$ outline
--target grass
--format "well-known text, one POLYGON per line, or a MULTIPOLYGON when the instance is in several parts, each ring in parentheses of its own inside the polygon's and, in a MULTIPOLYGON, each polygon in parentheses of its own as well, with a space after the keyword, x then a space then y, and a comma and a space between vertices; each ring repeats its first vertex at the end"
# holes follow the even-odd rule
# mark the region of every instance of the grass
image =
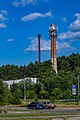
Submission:
POLYGON ((32 114, 28 115, 30 114, 3 114, 1 115, 0 116, 1 120, 3 119, 7 120, 5 119, 10 120, 54 120, 55 118, 59 118, 57 119, 62 118, 63 120, 67 120, 67 118, 72 117, 76 117, 76 115, 68 115, 70 114, 67 115, 63 114, 65 115, 56 114, 58 115, 53 114, 55 115, 49 114, 51 115, 47 114, 44 115, 44 114, 39 115, 35 114, 37 115, 32 114))
MULTIPOLYGON (((35 110, 35 113, 28 113, 30 114, 26 113, 21 114, 23 113, 16 113, 18 114, 14 113, 9 113, 5 114, 7 113, 3 114, 0 114, 0 118, 6 117, 6 118, 19 117, 45 117, 43 116, 49 117, 47 116, 51 117, 49 116, 55 116, 68 115, 73 115, 75 114, 73 113, 66 113, 62 114, 64 113, 58 114, 54 114, 52 113, 48 114, 50 113, 45 113, 41 112, 43 113, 38 113, 37 111, 37 114, 35 110)), ((80 113, 80 112, 78 113, 77 113, 74 115, 79 115, 80 113)))
MULTIPOLYGON (((54 118, 15 118, 15 120, 52 120, 54 118)), ((14 118, 10 118, 12 119, 9 119, 10 120, 14 120, 14 118)), ((7 120, 8 120, 8 119, 7 119, 7 120)))

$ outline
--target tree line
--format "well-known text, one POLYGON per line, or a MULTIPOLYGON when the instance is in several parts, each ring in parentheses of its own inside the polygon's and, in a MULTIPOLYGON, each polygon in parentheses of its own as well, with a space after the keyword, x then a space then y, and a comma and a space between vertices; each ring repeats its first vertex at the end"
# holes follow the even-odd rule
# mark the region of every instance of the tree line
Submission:
POLYGON ((23 66, 7 65, 4 66, 4 65, 0 67, 0 104, 19 104, 21 103, 21 99, 24 99, 24 82, 21 82, 17 84, 13 84, 9 90, 7 85, 2 82, 5 80, 12 80, 25 78, 30 77, 37 78, 37 82, 36 84, 31 82, 30 79, 26 79, 25 81, 26 93, 26 98, 29 99, 51 99, 53 100, 58 99, 56 100, 63 99, 67 99, 65 100, 71 99, 73 98, 72 91, 72 85, 74 84, 77 86, 76 99, 79 99, 78 92, 78 78, 80 71, 80 54, 74 54, 74 53, 69 56, 62 56, 57 58, 58 74, 56 74, 54 70, 53 70, 51 66, 53 64, 49 61, 45 61, 42 63, 38 63, 37 61, 34 63, 31 62, 31 63, 26 66, 26 65, 23 66))

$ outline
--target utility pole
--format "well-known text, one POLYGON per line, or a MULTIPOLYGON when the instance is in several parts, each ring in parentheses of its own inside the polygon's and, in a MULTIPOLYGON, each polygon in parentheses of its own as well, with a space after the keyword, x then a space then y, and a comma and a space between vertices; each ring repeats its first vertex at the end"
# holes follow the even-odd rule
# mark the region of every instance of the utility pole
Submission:
POLYGON ((24 100, 26 100, 26 78, 24 78, 24 100))
POLYGON ((78 76, 78 96, 80 102, 80 85, 79 74, 78 76))

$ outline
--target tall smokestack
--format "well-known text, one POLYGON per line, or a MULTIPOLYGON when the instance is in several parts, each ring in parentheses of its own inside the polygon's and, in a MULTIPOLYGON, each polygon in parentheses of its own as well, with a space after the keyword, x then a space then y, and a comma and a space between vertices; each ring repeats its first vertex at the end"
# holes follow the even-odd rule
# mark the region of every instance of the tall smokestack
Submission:
POLYGON ((41 37, 39 33, 38 35, 38 63, 40 63, 40 37, 41 37))
POLYGON ((49 26, 49 35, 51 39, 51 58, 52 66, 56 73, 57 73, 57 64, 56 51, 56 40, 57 34, 57 30, 54 24, 51 24, 50 28, 49 26))

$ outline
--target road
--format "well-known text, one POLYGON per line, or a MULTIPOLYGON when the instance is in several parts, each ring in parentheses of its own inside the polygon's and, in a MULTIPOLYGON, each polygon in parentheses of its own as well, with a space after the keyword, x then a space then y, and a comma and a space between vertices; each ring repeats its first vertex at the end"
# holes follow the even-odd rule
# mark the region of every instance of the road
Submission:
MULTIPOLYGON (((42 118, 43 118, 42 114, 44 114, 44 118, 50 118, 52 120, 80 120, 80 109, 78 106, 77 108, 73 107, 75 108, 71 107, 72 108, 64 107, 66 108, 62 107, 56 107, 55 109, 51 109, 37 110, 30 110, 25 107, 21 107, 7 106, 6 107, 2 106, 1 105, 0 109, 4 109, 4 108, 8 110, 6 114, 24 114, 22 115, 26 114, 30 114, 30 116, 26 116, 32 119, 31 120, 33 119, 31 118, 39 118, 37 117, 42 118), (36 116, 32 117, 31 114, 39 114, 36 116)), ((6 118, 4 119, 6 120, 6 118)), ((17 119, 19 120, 19 118, 17 119)), ((1 117, 0 119, 1 120, 1 117)))
MULTIPOLYGON (((80 108, 79 107, 75 108, 76 107, 69 107, 71 108, 67 107, 57 107, 54 109, 47 109, 41 110, 44 112, 50 114, 80 114, 80 108)), ((3 107, 5 106, 0 106, 0 109, 4 109, 4 108, 9 110, 7 111, 12 111, 17 112, 15 111, 19 112, 17 111, 22 112, 20 111, 24 112, 22 111, 26 112, 30 112, 30 110, 25 107, 21 107, 9 106, 3 107)), ((39 111, 38 109, 37 111, 39 111)))
POLYGON ((60 107, 62 108, 57 107, 53 110, 49 109, 51 110, 46 110, 46 112, 56 114, 80 114, 80 108, 66 108, 60 107))

